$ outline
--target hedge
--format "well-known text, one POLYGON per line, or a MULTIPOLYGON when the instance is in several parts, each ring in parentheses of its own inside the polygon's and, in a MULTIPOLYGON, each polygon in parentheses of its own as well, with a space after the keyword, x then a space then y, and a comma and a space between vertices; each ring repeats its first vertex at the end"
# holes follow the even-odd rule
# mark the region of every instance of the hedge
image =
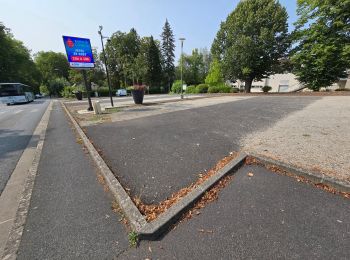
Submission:
POLYGON ((190 85, 192 86, 187 86, 186 91, 186 93, 190 94, 194 94, 197 93, 197 90, 195 85, 190 85))
POLYGON ((223 85, 220 85, 216 86, 210 86, 208 90, 208 93, 230 93, 232 89, 230 86, 223 85))
POLYGON ((198 93, 207 93, 209 88, 209 85, 207 84, 199 84, 199 86, 198 84, 196 88, 197 92, 198 93))

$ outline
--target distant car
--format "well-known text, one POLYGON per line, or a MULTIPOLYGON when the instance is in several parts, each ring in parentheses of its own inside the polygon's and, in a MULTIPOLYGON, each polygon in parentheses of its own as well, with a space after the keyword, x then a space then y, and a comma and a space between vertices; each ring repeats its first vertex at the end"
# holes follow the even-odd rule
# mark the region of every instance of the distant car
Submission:
POLYGON ((35 94, 35 97, 36 99, 44 97, 43 96, 43 95, 39 93, 40 94, 35 94))
POLYGON ((127 96, 127 90, 125 89, 118 89, 116 93, 116 96, 127 96))

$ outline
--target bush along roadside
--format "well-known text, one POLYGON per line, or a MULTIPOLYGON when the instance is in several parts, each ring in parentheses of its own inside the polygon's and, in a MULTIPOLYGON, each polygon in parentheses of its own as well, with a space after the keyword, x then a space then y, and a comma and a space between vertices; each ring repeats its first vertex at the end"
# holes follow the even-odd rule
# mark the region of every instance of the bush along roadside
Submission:
POLYGON ((197 90, 195 85, 190 85, 192 86, 187 86, 186 91, 187 94, 193 94, 197 93, 197 90))
MULTIPOLYGON (((176 94, 180 94, 181 92, 181 80, 178 80, 174 81, 174 82, 171 89, 171 93, 176 94)), ((187 84, 184 82, 183 80, 183 84, 187 84)))
POLYGON ((208 90, 208 93, 230 93, 232 92, 232 88, 231 87, 224 84, 220 84, 222 85, 212 86, 210 86, 208 90))
POLYGON ((269 92, 272 88, 271 86, 265 86, 263 87, 262 88, 263 92, 265 93, 269 92))
POLYGON ((208 93, 209 85, 207 84, 199 84, 198 86, 197 84, 196 91, 198 93, 208 93))

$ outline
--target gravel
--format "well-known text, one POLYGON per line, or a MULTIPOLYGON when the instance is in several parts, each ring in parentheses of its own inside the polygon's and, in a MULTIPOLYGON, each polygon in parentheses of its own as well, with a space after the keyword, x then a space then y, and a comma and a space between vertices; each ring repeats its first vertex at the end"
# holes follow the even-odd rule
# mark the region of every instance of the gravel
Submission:
POLYGON ((252 133, 246 136, 242 141, 242 145, 246 151, 255 153, 275 159, 300 167, 320 173, 350 183, 350 97, 345 96, 341 97, 324 97, 318 100, 301 110, 289 115, 264 131, 252 133))

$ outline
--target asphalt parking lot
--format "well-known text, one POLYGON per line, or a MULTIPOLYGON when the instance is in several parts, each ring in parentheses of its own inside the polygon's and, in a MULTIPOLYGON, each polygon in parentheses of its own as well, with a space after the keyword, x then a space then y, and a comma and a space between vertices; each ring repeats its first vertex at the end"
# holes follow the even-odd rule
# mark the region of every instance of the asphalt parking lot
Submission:
POLYGON ((198 178, 198 174, 212 168, 221 159, 232 151, 240 150, 240 139, 250 133, 262 130, 271 126, 282 118, 296 111, 301 110, 320 97, 267 97, 257 97, 220 104, 151 116, 118 122, 106 123, 85 127, 87 134, 94 144, 101 152, 102 156, 123 185, 131 190, 132 196, 140 196, 145 203, 156 203, 162 201, 178 190, 189 185, 198 178))

